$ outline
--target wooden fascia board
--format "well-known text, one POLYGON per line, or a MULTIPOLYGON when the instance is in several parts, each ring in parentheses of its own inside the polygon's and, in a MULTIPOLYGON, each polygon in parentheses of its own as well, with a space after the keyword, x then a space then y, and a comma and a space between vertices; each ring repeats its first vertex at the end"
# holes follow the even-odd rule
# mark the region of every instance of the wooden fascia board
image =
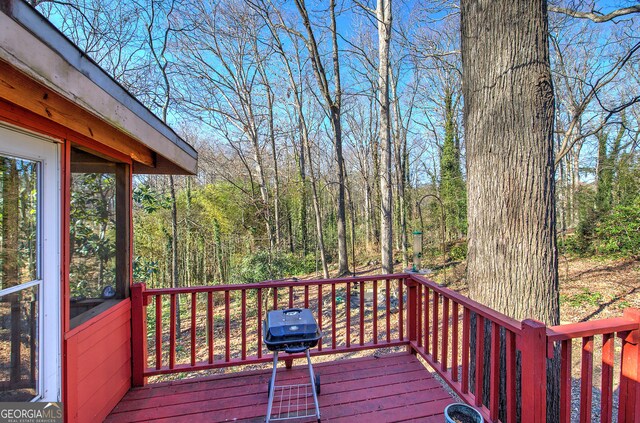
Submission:
POLYGON ((10 102, 70 129, 82 135, 105 145, 130 157, 131 159, 149 166, 155 165, 153 152, 129 136, 117 130, 75 104, 59 95, 55 92, 33 80, 4 61, 0 59, 0 97, 10 102))
MULTIPOLYGON (((37 37, 4 13, 0 12, 0 61, 14 69, 13 75, 20 75, 41 88, 34 92, 40 96, 31 98, 31 104, 23 104, 29 100, 17 98, 22 101, 17 104, 50 119, 64 117, 71 120, 86 119, 90 117, 92 121, 79 120, 72 130, 117 149, 112 145, 106 143, 115 139, 139 143, 147 152, 154 151, 190 174, 197 171, 197 158, 185 151, 122 103, 117 100, 86 75, 73 66, 37 37), (110 127, 111 134, 102 134, 100 128, 110 127), (68 104, 74 106, 73 110, 67 109, 68 104), (49 93, 43 92, 42 88, 50 89, 49 93), (100 136, 107 135, 105 139, 98 138, 96 134, 100 136), (53 93, 57 96, 52 104, 53 93), (80 110, 85 113, 76 114, 80 110), (46 93, 48 98, 43 98, 46 93)), ((139 154, 140 158, 127 154, 134 160, 147 166, 156 166, 149 159, 149 155, 142 154, 144 149, 138 148, 133 154, 139 154)), ((9 90, 1 80, 0 85, 3 91, 9 90)), ((5 66, 0 72, 4 81, 5 66)), ((14 97, 18 87, 13 86, 14 97)))

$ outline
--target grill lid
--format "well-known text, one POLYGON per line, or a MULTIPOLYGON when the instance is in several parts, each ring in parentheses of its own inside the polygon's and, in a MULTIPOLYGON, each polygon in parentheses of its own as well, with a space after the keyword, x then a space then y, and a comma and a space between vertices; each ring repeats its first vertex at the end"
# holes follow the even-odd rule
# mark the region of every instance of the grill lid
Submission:
POLYGON ((282 310, 276 310, 268 312, 265 322, 265 333, 264 340, 267 345, 274 345, 304 342, 312 343, 318 340, 322 335, 312 314, 309 309, 286 309, 282 310))

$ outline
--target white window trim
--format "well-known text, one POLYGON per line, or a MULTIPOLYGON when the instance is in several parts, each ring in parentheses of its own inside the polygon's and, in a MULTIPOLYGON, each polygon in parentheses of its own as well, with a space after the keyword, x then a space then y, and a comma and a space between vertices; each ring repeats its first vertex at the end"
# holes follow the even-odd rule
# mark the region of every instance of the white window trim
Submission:
POLYGON ((40 286, 39 299, 39 350, 38 354, 39 376, 39 396, 32 401, 61 401, 61 317, 60 268, 61 264, 60 247, 61 208, 60 145, 51 139, 0 123, 0 154, 40 162, 39 171, 38 221, 40 229, 38 236, 38 280, 33 281, 2 291, 8 293, 36 285, 40 286))

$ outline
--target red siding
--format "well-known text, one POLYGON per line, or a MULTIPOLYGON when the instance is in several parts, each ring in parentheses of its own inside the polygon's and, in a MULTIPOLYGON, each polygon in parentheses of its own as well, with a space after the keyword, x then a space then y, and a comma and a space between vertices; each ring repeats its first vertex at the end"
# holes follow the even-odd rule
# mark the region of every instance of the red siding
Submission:
POLYGON ((81 423, 102 421, 122 398, 131 386, 131 300, 127 299, 68 333, 66 337, 66 352, 67 414, 69 422, 81 423))

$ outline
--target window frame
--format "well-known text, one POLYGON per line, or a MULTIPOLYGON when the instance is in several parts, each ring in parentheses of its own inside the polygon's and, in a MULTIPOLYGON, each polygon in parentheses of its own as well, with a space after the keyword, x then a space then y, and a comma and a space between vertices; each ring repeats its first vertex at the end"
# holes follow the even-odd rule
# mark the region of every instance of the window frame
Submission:
POLYGON ((60 302, 62 297, 60 286, 61 194, 62 186, 60 165, 61 149, 59 144, 56 140, 0 122, 0 136, 13 142, 8 145, 0 145, 0 155, 13 158, 37 162, 36 232, 36 279, 0 290, 0 295, 3 296, 38 286, 38 329, 37 366, 38 371, 37 394, 29 401, 59 401, 61 397, 62 330, 60 302), (47 207, 47 219, 44 218, 44 203, 47 207))
MULTIPOLYGON (((66 327, 68 331, 75 331, 116 305, 130 297, 130 288, 132 277, 132 232, 133 228, 132 213, 132 159, 106 147, 74 140, 72 143, 67 142, 66 162, 68 171, 66 177, 66 204, 70 214, 71 186, 71 176, 73 172, 72 150, 76 149, 104 160, 113 163, 116 189, 115 198, 116 229, 115 250, 115 278, 116 298, 106 299, 99 304, 71 318, 70 272, 70 249, 74 247, 69 240, 65 248, 66 261, 65 280, 65 287, 66 327)), ((66 224, 66 236, 69 237, 70 231, 69 213, 66 224)))

